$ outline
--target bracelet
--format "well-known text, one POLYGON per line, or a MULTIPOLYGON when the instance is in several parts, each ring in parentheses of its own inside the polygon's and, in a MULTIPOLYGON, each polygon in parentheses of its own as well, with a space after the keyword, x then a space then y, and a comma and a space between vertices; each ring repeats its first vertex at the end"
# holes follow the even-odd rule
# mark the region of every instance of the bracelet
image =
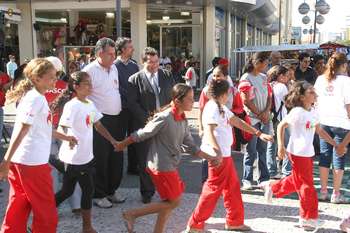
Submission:
POLYGON ((259 137, 261 136, 262 132, 259 130, 258 129, 255 133, 256 136, 259 137))

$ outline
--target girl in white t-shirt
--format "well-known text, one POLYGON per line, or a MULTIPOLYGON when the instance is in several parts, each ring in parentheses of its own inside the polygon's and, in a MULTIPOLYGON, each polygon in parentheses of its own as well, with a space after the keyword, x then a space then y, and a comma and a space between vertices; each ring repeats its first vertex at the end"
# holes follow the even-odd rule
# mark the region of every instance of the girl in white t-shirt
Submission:
POLYGON ((55 204, 51 174, 51 169, 48 163, 51 143, 51 136, 63 140, 67 141, 71 148, 76 144, 76 139, 72 136, 67 136, 52 130, 52 122, 48 105, 44 95, 47 91, 54 88, 56 80, 56 70, 51 62, 45 59, 39 58, 30 61, 24 70, 25 78, 11 91, 7 93, 7 103, 19 102, 17 108, 16 119, 9 147, 3 160, 0 165, 0 180, 8 176, 10 186, 9 201, 6 213, 1 230, 1 233, 26 232, 27 223, 30 213, 33 212, 33 219, 32 228, 33 232, 56 233, 57 223, 58 219, 55 204))
POLYGON ((314 89, 312 85, 305 81, 294 83, 286 98, 286 106, 291 109, 287 116, 282 120, 277 129, 278 149, 278 155, 280 159, 283 159, 287 152, 292 165, 292 171, 291 175, 272 183, 268 181, 263 184, 265 191, 265 197, 268 202, 272 201, 272 194, 279 198, 291 194, 289 193, 297 192, 300 202, 300 227, 304 228, 307 230, 312 230, 320 226, 321 222, 318 219, 318 204, 317 193, 313 181, 313 156, 315 155, 313 144, 314 133, 316 132, 330 144, 336 147, 336 142, 320 127, 317 115, 313 107, 317 97, 314 89), (290 137, 288 145, 286 150, 284 143, 284 137, 286 128, 290 129, 290 137))
POLYGON ((60 148, 58 157, 65 164, 65 170, 63 176, 63 182, 61 190, 56 193, 56 206, 60 205, 63 201, 72 195, 74 191, 77 182, 79 182, 82 192, 81 200, 82 230, 83 233, 96 233, 91 224, 91 211, 94 185, 92 171, 93 166, 92 162, 93 158, 93 127, 114 146, 117 142, 99 121, 103 116, 96 108, 92 101, 86 99, 91 93, 92 89, 91 80, 88 73, 79 71, 72 74, 68 84, 68 88, 57 100, 58 105, 64 105, 63 111, 59 123, 59 130, 65 131, 69 135, 76 137, 79 143, 74 149, 70 149, 68 144, 63 142, 60 148), (77 95, 71 99, 73 94, 77 95), (66 104, 63 103, 69 100, 66 104))
POLYGON ((244 209, 240 189, 240 183, 236 171, 234 163, 231 157, 231 146, 233 141, 232 128, 233 126, 241 129, 255 135, 265 141, 272 140, 272 136, 264 134, 259 131, 238 118, 225 106, 229 95, 229 83, 225 80, 212 80, 209 87, 209 93, 211 98, 207 103, 204 108, 202 119, 204 131, 201 148, 204 152, 214 157, 222 158, 222 164, 218 167, 209 166, 209 175, 207 180, 203 185, 202 191, 197 205, 189 220, 187 229, 188 233, 197 230, 202 232, 206 220, 210 217, 215 208, 217 202, 220 196, 223 195, 224 201, 224 205, 227 211, 225 229, 230 230, 247 231, 251 228, 244 224, 244 209))
MULTIPOLYGON (((345 136, 350 130, 350 77, 346 76, 347 66, 347 59, 345 54, 341 53, 334 53, 330 58, 327 64, 327 68, 323 75, 318 77, 315 84, 315 88, 318 98, 316 108, 319 115, 321 127, 338 143, 343 140, 345 136)), ((340 192, 345 166, 345 156, 338 155, 333 147, 324 140, 320 138, 320 147, 319 170, 320 174, 321 188, 319 196, 319 200, 324 201, 330 200, 331 203, 340 204, 349 202, 340 192), (333 172, 333 191, 331 196, 329 196, 327 187, 328 186, 329 171, 332 165, 333 172)))

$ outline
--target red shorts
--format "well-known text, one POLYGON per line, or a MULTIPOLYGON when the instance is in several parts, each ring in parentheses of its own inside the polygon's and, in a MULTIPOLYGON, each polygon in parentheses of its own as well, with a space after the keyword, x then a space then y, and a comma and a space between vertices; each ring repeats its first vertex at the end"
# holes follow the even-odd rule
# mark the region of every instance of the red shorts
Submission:
POLYGON ((162 200, 174 200, 180 197, 184 191, 185 189, 185 185, 184 183, 181 179, 177 170, 173 171, 165 171, 167 172, 154 170, 147 168, 147 171, 150 175, 154 185, 162 200))

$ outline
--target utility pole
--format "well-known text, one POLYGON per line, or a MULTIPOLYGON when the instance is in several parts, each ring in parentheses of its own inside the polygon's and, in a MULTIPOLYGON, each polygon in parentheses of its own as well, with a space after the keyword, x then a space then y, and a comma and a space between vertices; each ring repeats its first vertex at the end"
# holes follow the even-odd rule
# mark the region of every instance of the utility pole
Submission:
POLYGON ((284 0, 279 0, 279 33, 278 42, 280 46, 281 42, 281 36, 282 28, 281 30, 282 22, 282 11, 281 13, 282 9, 282 1, 284 0))
POLYGON ((116 7, 115 18, 116 22, 115 20, 116 26, 116 35, 117 37, 121 37, 122 35, 122 22, 121 24, 122 19, 121 6, 121 0, 116 0, 116 7))
MULTIPOLYGON (((316 21, 317 13, 318 12, 315 8, 314 20, 314 24, 313 39, 313 43, 316 43, 316 33, 317 25, 316 21)), ((317 0, 314 1, 317 3, 317 0)))

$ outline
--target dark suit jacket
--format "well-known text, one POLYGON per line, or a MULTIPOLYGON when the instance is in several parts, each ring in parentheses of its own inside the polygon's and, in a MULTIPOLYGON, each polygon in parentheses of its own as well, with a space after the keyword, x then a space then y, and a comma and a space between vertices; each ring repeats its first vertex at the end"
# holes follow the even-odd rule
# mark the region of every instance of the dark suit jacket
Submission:
MULTIPOLYGON (((146 75, 144 69, 132 75, 129 79, 128 92, 128 106, 129 110, 133 116, 133 126, 135 130, 144 127, 149 117, 156 109, 156 98, 151 85, 146 75)), ((175 83, 173 78, 171 74, 167 71, 160 69, 158 71, 158 82, 160 90, 159 97, 160 105, 161 107, 170 103, 171 101, 171 90, 175 83)))

